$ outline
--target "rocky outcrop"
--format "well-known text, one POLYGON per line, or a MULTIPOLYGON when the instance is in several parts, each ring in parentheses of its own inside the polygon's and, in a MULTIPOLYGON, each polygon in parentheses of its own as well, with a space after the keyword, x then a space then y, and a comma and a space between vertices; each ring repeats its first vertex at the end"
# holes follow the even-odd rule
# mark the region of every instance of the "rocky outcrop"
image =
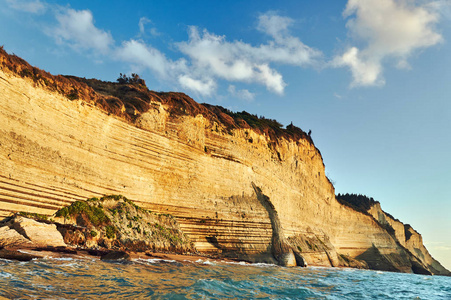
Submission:
POLYGON ((68 246, 64 242, 62 236, 58 230, 56 225, 43 223, 19 215, 15 215, 6 222, 0 228, 0 247, 15 248, 46 247, 64 247, 68 246))
POLYGON ((113 260, 130 261, 131 259, 130 255, 127 252, 123 251, 111 251, 113 252, 109 252, 101 256, 101 260, 113 260))
POLYGON ((64 241, 60 233, 57 229, 57 226, 53 224, 49 224, 41 223, 31 219, 19 216, 16 216, 10 223, 10 227, 15 230, 22 235, 27 238, 32 242, 34 246, 41 247, 63 247, 67 246, 64 241))
POLYGON ((33 246, 33 244, 30 240, 19 233, 14 229, 12 229, 8 226, 2 226, 4 227, 0 227, 0 248, 9 247, 28 247, 33 246))
POLYGON ((138 252, 153 251, 169 251, 179 253, 194 252, 194 247, 182 231, 177 221, 169 214, 161 215, 145 210, 123 196, 117 195, 112 195, 99 198, 92 198, 85 201, 77 201, 57 211, 54 218, 58 228, 67 244, 84 249, 95 249, 99 248, 138 252))
POLYGON ((48 75, 19 76, 26 68, 10 68, 11 62, 3 57, 0 77, 0 216, 6 216, 15 211, 26 211, 49 215, 75 201, 111 194, 126 195, 141 207, 162 214, 172 214, 198 251, 254 261, 271 261, 274 227, 267 211, 257 196, 252 183, 269 199, 278 215, 281 234, 308 264, 331 266, 356 265, 407 272, 418 270, 412 263, 417 258, 425 268, 435 274, 442 274, 439 264, 429 259, 414 233, 402 242, 402 232, 395 230, 394 236, 372 215, 359 212, 336 201, 334 188, 326 176, 321 155, 309 137, 293 126, 282 130, 274 120, 260 119, 245 113, 234 114, 218 107, 202 106, 183 94, 150 92, 143 86, 120 85, 70 78, 60 84, 58 78, 48 75), (69 92, 75 88, 79 91, 76 98, 69 92))
POLYGON ((5 259, 11 260, 26 261, 30 261, 33 259, 42 258, 42 256, 25 253, 22 253, 18 251, 7 249, 0 249, 0 258, 5 259))

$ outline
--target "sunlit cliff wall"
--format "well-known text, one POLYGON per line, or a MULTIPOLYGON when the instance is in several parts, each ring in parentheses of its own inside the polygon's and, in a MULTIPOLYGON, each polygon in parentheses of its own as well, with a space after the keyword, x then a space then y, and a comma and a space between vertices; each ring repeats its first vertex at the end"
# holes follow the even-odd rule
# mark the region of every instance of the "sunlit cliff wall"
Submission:
POLYGON ((271 240, 271 225, 267 212, 256 198, 252 182, 271 200, 278 213, 287 238, 297 238, 304 247, 298 247, 309 264, 333 266, 346 265, 346 257, 366 261, 370 268, 407 272, 416 271, 411 262, 420 256, 420 267, 434 273, 446 272, 426 251, 418 234, 412 230, 410 238, 406 238, 403 224, 387 218, 396 230, 396 238, 381 227, 377 214, 372 217, 355 211, 336 202, 333 187, 325 175, 321 154, 308 139, 295 140, 279 137, 276 143, 267 136, 248 129, 227 130, 219 123, 215 123, 201 115, 171 117, 166 106, 156 99, 150 100, 150 109, 128 122, 81 99, 71 100, 57 92, 42 88, 27 78, 23 78, 3 69, 0 73, 0 216, 6 216, 15 211, 28 211, 52 215, 57 209, 74 201, 107 194, 122 194, 144 207, 162 213, 170 213, 176 217, 199 251, 218 253, 254 260, 267 259, 271 240))

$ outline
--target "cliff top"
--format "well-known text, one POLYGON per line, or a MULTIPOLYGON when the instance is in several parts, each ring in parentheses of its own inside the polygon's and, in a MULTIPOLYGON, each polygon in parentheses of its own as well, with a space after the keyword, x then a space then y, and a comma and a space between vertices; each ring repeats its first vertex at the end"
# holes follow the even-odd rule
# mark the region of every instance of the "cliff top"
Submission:
POLYGON ((107 112, 132 123, 142 114, 150 109, 152 100, 164 104, 172 119, 182 115, 196 116, 200 114, 211 122, 221 124, 229 132, 234 129, 251 129, 258 133, 267 135, 273 141, 277 143, 280 138, 297 141, 301 139, 307 140, 313 145, 311 137, 298 127, 291 124, 283 128, 283 125, 275 120, 262 117, 244 112, 233 112, 220 106, 198 103, 186 94, 177 92, 158 92, 149 90, 144 81, 137 75, 130 77, 121 74, 117 82, 107 82, 95 79, 89 79, 72 76, 54 75, 32 66, 27 62, 14 54, 9 54, 0 46, 0 65, 2 69, 6 69, 22 77, 31 79, 36 85, 61 94, 72 100, 80 99, 96 106, 107 112))

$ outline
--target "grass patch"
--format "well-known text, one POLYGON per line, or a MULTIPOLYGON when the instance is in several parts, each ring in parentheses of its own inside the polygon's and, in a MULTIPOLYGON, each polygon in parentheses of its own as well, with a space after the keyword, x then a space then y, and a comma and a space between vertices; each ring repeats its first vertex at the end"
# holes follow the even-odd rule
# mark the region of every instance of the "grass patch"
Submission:
POLYGON ((105 233, 107 237, 107 238, 112 239, 116 236, 116 227, 111 225, 109 225, 105 227, 105 233))
POLYGON ((19 212, 18 214, 21 216, 33 219, 35 220, 46 221, 48 220, 48 216, 36 213, 24 212, 19 212))
POLYGON ((84 214, 90 221, 94 226, 98 226, 102 224, 110 223, 110 220, 101 207, 93 206, 89 205, 86 201, 77 201, 68 206, 63 208, 57 211, 55 215, 57 217, 62 217, 66 219, 72 216, 79 214, 84 214))

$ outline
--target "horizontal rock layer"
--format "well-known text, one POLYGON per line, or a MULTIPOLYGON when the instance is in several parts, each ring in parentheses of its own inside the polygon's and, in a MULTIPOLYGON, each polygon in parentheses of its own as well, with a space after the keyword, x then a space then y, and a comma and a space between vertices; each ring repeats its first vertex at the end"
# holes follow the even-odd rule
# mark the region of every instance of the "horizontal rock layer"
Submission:
POLYGON ((286 238, 298 237, 298 242, 307 263, 321 265, 346 265, 340 257, 362 259, 372 268, 412 272, 412 259, 420 258, 421 265, 436 274, 446 271, 430 257, 416 233, 407 238, 399 229, 393 237, 377 222, 378 218, 357 212, 336 202, 333 186, 326 177, 321 155, 312 143, 305 138, 295 141, 281 137, 276 142, 249 129, 235 129, 229 134, 224 128, 200 115, 169 117, 168 109, 154 98, 150 104, 150 109, 137 117, 133 124, 101 110, 82 100, 71 101, 59 94, 38 87, 30 80, 20 78, 6 71, 0 71, 0 216, 6 216, 15 211, 25 211, 51 215, 58 209, 74 201, 107 194, 123 194, 146 209, 175 216, 198 250, 207 253, 220 253, 252 259, 263 259, 270 251, 272 231, 268 213, 257 199, 252 183, 261 189, 276 209, 286 238), (318 245, 305 242, 314 236, 318 245))

